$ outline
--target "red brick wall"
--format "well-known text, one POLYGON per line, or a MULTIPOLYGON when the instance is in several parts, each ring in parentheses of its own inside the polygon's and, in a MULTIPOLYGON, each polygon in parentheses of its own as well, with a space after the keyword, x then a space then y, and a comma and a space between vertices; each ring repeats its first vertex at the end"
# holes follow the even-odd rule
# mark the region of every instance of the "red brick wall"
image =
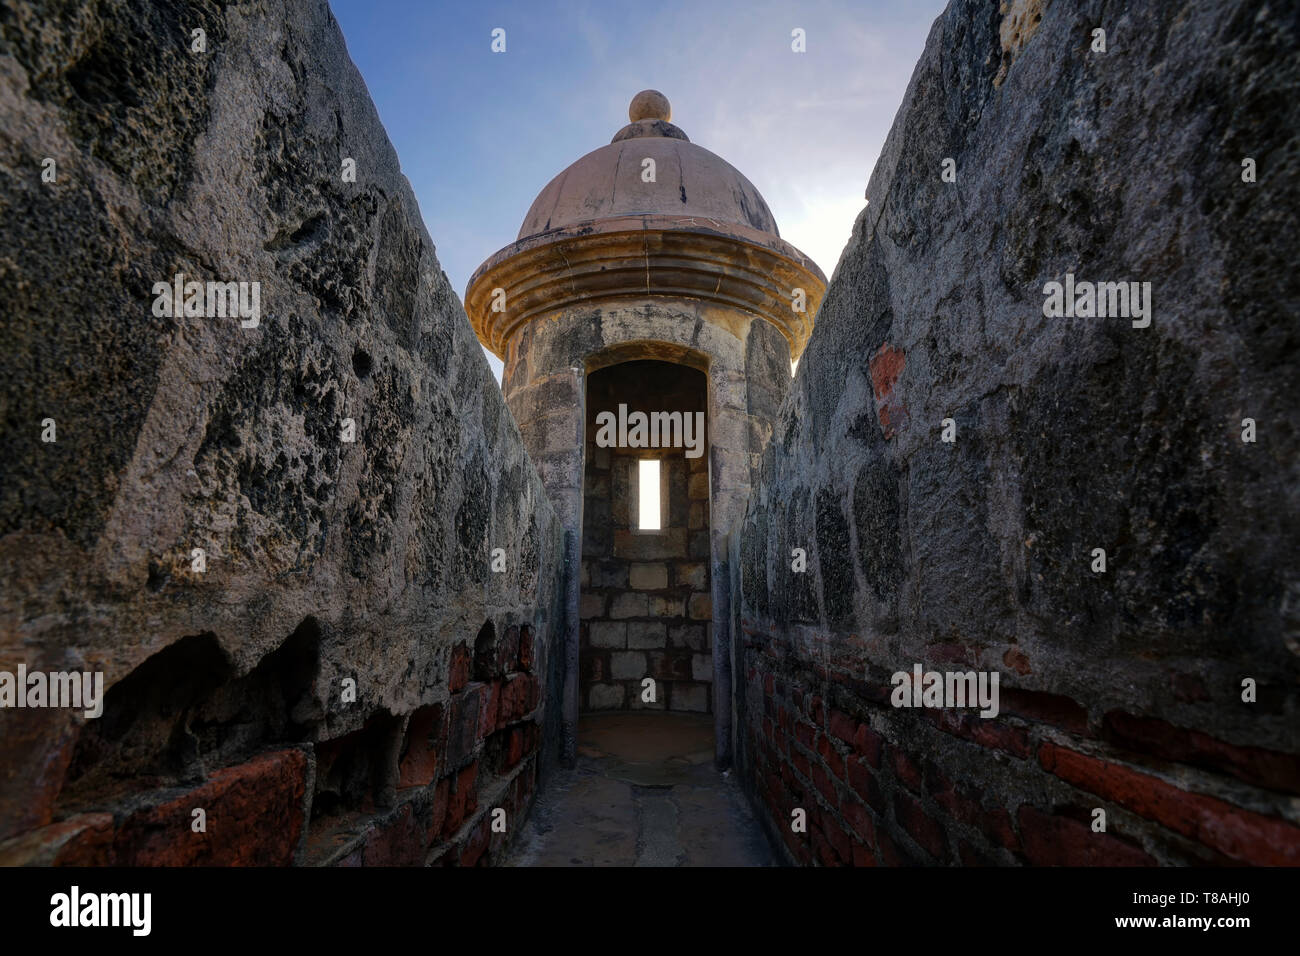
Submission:
MULTIPOLYGON (((941 709, 897 709, 890 705, 888 675, 864 681, 861 669, 824 664, 832 655, 799 656, 798 644, 751 627, 742 636, 747 718, 742 728, 750 784, 761 812, 792 862, 823 865, 992 864, 1071 865, 1239 864, 1300 865, 1300 828, 1280 814, 1300 789, 1300 755, 1233 745, 1201 732, 1115 710, 1103 712, 1062 696, 1010 688, 1002 691, 1002 711, 996 719, 941 709), (793 809, 807 811, 807 833, 791 831, 793 809), (1106 810, 1106 832, 1092 830, 1094 807, 1106 810)), ((835 635, 827 642, 850 641, 850 635, 835 635)))
MULTIPOLYGON (((500 633, 486 626, 475 641, 452 646, 442 686, 428 689, 435 701, 404 715, 374 714, 363 729, 338 737, 266 749, 209 772, 199 781, 158 780, 144 773, 91 793, 75 785, 34 794, 33 816, 46 822, 0 843, 0 865, 266 866, 289 865, 487 865, 497 862, 531 806, 541 764, 543 692, 537 631, 530 625, 509 625, 500 633), (366 768, 363 785, 337 800, 331 791, 331 769, 345 763, 366 768), (193 809, 205 810, 206 830, 193 831, 193 809), (493 810, 504 809, 505 832, 492 830, 493 810)), ((44 712, 29 711, 38 722, 44 712)))

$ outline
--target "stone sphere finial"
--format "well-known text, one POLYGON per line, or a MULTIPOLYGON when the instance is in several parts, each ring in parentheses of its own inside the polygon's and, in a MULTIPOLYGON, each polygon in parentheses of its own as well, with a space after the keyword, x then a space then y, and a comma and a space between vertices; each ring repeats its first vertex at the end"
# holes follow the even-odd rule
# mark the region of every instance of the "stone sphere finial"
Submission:
POLYGON ((659 90, 642 90, 634 96, 629 106, 629 117, 632 122, 644 120, 660 120, 666 122, 671 121, 671 106, 668 99, 659 90))

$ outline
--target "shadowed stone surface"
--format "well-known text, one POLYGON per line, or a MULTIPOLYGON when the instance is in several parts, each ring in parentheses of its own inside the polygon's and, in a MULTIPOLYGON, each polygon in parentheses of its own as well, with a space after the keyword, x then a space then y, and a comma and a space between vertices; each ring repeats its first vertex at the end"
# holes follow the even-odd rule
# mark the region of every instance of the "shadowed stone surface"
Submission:
MULTIPOLYGON (((169 789, 241 780, 234 812, 269 799, 289 824, 264 834, 214 825, 211 846, 177 853, 186 860, 290 862, 311 823, 412 799, 398 794, 398 761, 413 745, 433 749, 408 761, 429 788, 393 825, 421 822, 461 864, 485 859, 472 812, 443 833, 425 817, 438 809, 435 777, 450 773, 443 741, 404 739, 408 714, 445 704, 477 787, 526 813, 541 747, 542 685, 550 680, 562 533, 459 302, 441 269, 410 189, 326 2, 231 5, 106 0, 87 4, 9 4, 0 18, 0 278, 8 344, 0 361, 0 411, 6 438, 0 482, 0 669, 104 670, 109 695, 103 718, 89 723, 67 711, 0 711, 0 840, 86 809, 108 808, 119 820, 117 859, 150 862, 154 826, 173 825, 169 789), (238 318, 157 317, 152 286, 179 273, 192 280, 260 282, 260 325, 242 329, 238 318), (485 624, 501 657, 468 687, 456 675, 457 647, 473 647, 485 624), (222 778, 220 768, 282 745, 294 745, 296 783, 277 779, 255 762, 222 778), (476 708, 519 685, 499 726, 476 708), (44 418, 56 420, 57 444, 40 441, 44 418), (490 572, 491 549, 503 549, 507 573, 490 572), (191 52, 191 29, 206 31, 206 53, 191 52), (56 160, 57 181, 41 182, 43 158, 56 160), (356 702, 342 701, 342 681, 356 680, 356 702), (206 571, 191 570, 194 548, 205 551, 206 571), (342 440, 344 420, 355 422, 355 442, 342 440), (344 181, 344 160, 355 160, 355 181, 344 181)), ((365 862, 383 862, 402 841, 374 835, 388 824, 360 819, 365 862)))
POLYGON ((765 457, 738 542, 745 645, 737 651, 739 734, 748 783, 795 859, 833 863, 920 862, 1296 861, 1297 680, 1300 676, 1300 456, 1294 427, 1300 285, 1294 265, 1300 210, 1298 11, 1243 2, 1134 3, 990 3, 954 0, 935 24, 867 191, 869 198, 827 292, 765 457), (917 662, 930 669, 998 671, 1003 687, 1003 714, 994 722, 890 708, 890 675, 917 662), (1125 318, 1045 318, 1043 285, 1069 274, 1086 281, 1150 282, 1155 315, 1146 329, 1125 318), (1116 763, 1134 778, 1079 774, 1063 785, 1060 761, 1034 758, 1047 738, 1116 763), (816 834, 792 843, 783 824, 796 804, 822 807, 816 834), (1107 849, 1087 836, 1090 808, 1110 813, 1107 849), (791 573, 790 552, 807 548, 809 573, 791 573), (1144 727, 1139 736, 1114 732, 1116 714, 1144 727), (1106 549, 1107 572, 1091 572, 1092 548, 1106 549), (1257 422, 1258 443, 1242 443, 1242 419, 1257 422), (1168 805, 1137 798, 1170 783, 1168 805), (1241 701, 1243 678, 1259 683, 1255 704, 1241 701), (1094 28, 1106 28, 1108 52, 1091 51, 1094 28), (1258 182, 1242 182, 1243 158, 1258 163, 1258 182), (945 418, 956 423, 956 443, 940 441, 945 418), (940 179, 944 158, 955 160, 956 182, 940 179), (1253 835, 1239 843, 1220 834, 1238 828, 1253 835), (1288 834, 1279 856, 1270 833, 1288 834))

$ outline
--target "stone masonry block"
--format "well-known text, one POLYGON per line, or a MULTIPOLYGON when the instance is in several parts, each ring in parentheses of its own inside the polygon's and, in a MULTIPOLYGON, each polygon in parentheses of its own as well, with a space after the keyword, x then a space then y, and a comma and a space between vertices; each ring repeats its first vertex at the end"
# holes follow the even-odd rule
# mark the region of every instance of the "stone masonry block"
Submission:
POLYGON ((667 645, 666 634, 666 626, 659 622, 633 622, 627 625, 627 647, 631 649, 662 649, 667 645))
POLYGON ((654 590, 666 588, 668 584, 668 570, 666 565, 662 563, 635 563, 630 566, 629 571, 630 586, 635 589, 646 590, 654 590))
POLYGON ((591 622, 589 633, 589 642, 592 647, 609 648, 623 648, 627 646, 627 624, 614 622, 591 622))
POLYGON ((627 651, 611 653, 610 658, 611 677, 617 680, 638 680, 646 676, 647 672, 646 656, 643 652, 627 651))

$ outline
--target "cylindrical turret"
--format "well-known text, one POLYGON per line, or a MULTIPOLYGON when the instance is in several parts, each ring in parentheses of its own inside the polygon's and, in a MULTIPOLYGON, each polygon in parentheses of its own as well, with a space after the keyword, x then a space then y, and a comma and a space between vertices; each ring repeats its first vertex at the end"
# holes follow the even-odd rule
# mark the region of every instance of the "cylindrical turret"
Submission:
POLYGON ((676 710, 713 710, 718 719, 720 759, 729 753, 729 633, 725 610, 727 533, 744 510, 754 471, 790 382, 791 361, 801 353, 825 288, 825 277, 813 262, 780 237, 770 209, 754 186, 728 162, 694 143, 671 121, 671 108, 663 94, 648 89, 632 99, 628 123, 609 143, 575 161, 542 190, 525 217, 517 241, 489 258, 472 276, 465 306, 481 342, 504 360, 503 391, 554 505, 581 545, 581 580, 571 597, 583 620, 575 639, 584 662, 582 678, 572 675, 582 710, 663 706, 676 710), (694 457, 690 449, 602 445, 597 416, 622 406, 650 413, 705 413, 707 456, 694 457), (648 491, 638 462, 658 460, 662 526, 641 527, 635 506, 648 491), (661 691, 654 702, 642 701, 642 668, 661 691))

